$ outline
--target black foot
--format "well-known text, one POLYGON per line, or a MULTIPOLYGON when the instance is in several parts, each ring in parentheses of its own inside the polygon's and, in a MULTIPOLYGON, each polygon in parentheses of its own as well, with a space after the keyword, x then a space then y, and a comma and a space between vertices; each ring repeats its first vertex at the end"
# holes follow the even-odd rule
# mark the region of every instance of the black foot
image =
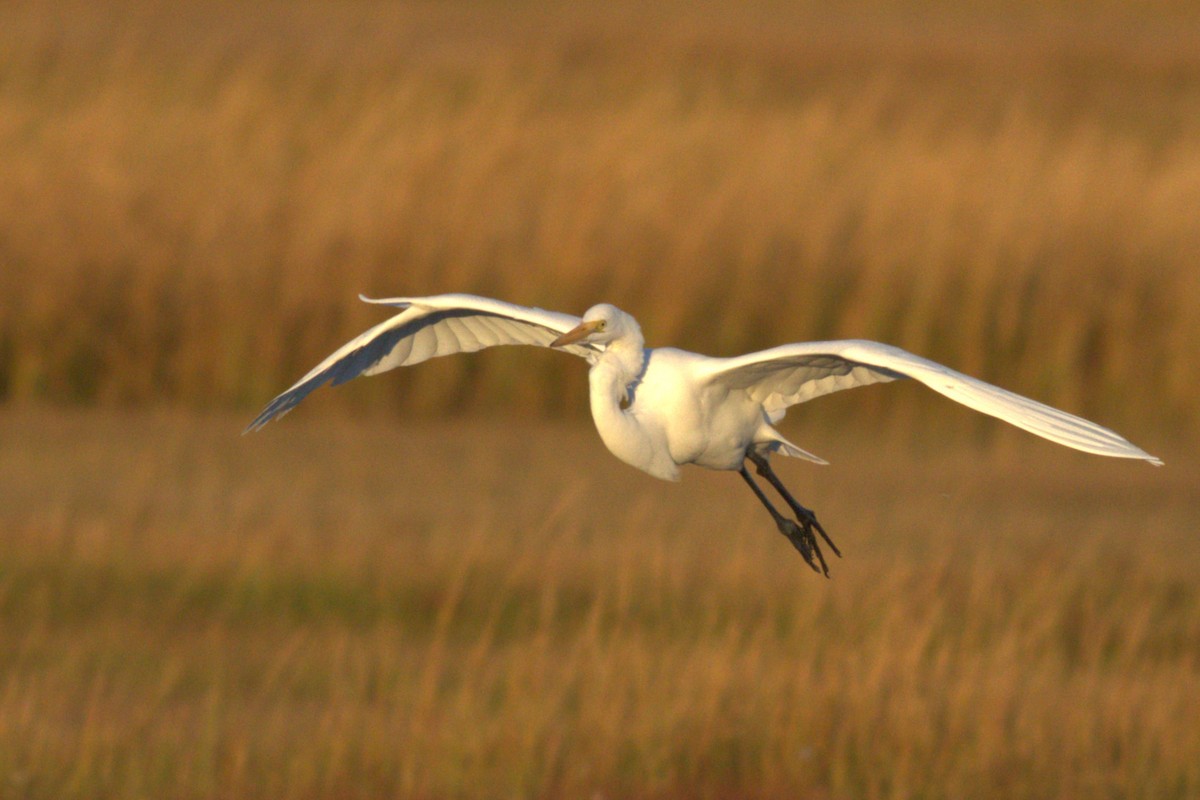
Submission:
POLYGON ((813 531, 814 521, 802 520, 799 524, 793 520, 781 517, 777 522, 779 530, 793 545, 812 569, 828 578, 829 574, 828 566, 813 531))
POLYGON ((812 569, 828 578, 829 570, 814 531, 819 534, 840 558, 841 554, 817 520, 815 514, 795 501, 770 469, 764 457, 748 454, 758 467, 760 474, 767 478, 786 501, 796 516, 794 520, 786 517, 776 509, 757 484, 743 464, 738 472, 771 515, 779 530, 793 545, 812 569))
POLYGON ((796 515, 799 522, 805 529, 810 537, 812 536, 812 531, 815 530, 829 546, 832 550, 834 554, 840 558, 842 555, 838 547, 833 543, 831 539, 818 521, 814 512, 794 501, 789 504, 796 515))
POLYGON ((807 535, 811 538, 813 529, 819 534, 839 558, 843 555, 817 520, 815 513, 795 500, 771 468, 769 462, 766 457, 756 451, 750 450, 746 456, 755 464, 757 473, 768 480, 786 502, 795 515, 798 522, 805 530, 807 535))

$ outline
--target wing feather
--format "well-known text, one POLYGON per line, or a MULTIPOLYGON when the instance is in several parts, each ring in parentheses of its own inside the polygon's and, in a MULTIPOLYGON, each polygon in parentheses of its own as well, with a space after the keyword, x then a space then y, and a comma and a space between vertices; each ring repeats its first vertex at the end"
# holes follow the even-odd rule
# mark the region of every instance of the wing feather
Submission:
MULTIPOLYGON (((391 306, 401 309, 399 313, 364 332, 339 348, 288 389, 272 400, 245 430, 253 431, 288 412, 314 390, 327 383, 337 386, 361 375, 374 375, 397 367, 414 365, 435 357, 472 352, 498 345, 523 345, 548 346, 554 339, 578 325, 581 319, 572 315, 521 306, 462 293, 418 298, 361 299, 366 302, 391 306)), ((581 342, 560 349, 594 362, 601 351, 598 345, 581 342)))
POLYGON ((1097 424, 969 376, 891 345, 862 340, 848 340, 792 344, 715 362, 705 377, 710 381, 746 391, 762 404, 773 422, 781 418, 787 407, 836 391, 909 377, 960 403, 1062 445, 1100 455, 1143 459, 1158 465, 1162 461, 1140 449, 1116 433, 1097 424))

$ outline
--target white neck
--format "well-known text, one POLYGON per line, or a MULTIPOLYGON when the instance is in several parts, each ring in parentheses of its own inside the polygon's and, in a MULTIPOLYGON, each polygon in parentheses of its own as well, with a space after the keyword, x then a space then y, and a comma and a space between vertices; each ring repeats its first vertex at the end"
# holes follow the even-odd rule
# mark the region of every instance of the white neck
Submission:
POLYGON ((617 412, 623 412, 621 405, 622 400, 631 400, 629 388, 639 379, 645 365, 645 352, 640 335, 636 340, 623 338, 609 344, 589 372, 592 408, 594 416, 598 406, 610 407, 617 412))
POLYGON ((646 360, 643 340, 640 333, 623 337, 610 343, 589 372, 590 400, 591 412, 599 434, 611 452, 626 463, 660 477, 673 478, 674 468, 661 475, 663 465, 656 465, 655 452, 649 433, 638 421, 634 404, 624 409, 621 401, 636 402, 634 385, 642 373, 646 360))

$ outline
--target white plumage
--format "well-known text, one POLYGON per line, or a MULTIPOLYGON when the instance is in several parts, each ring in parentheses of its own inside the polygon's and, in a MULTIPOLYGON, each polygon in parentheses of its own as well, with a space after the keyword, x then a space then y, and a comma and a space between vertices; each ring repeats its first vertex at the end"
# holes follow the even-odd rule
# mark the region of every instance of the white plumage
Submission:
POLYGON ((828 572, 813 531, 837 551, 812 513, 794 500, 771 469, 767 458, 774 452, 824 463, 821 459, 790 443, 774 427, 789 407, 838 390, 909 377, 956 401, 1062 445, 1098 455, 1146 460, 1159 466, 1162 462, 1105 427, 963 374, 890 345, 861 340, 796 343, 731 358, 714 358, 672 348, 646 348, 640 328, 632 316, 606 303, 591 307, 582 318, 465 294, 363 301, 398 307, 402 311, 345 344, 267 405, 246 430, 255 430, 288 411, 324 383, 341 384, 361 374, 370 375, 442 356, 513 344, 555 347, 589 360, 590 404, 596 427, 607 447, 620 459, 656 477, 677 481, 681 464, 738 471, 766 507, 778 526, 813 568, 828 572), (795 515, 795 521, 777 511, 745 467, 747 459, 777 489, 795 515))

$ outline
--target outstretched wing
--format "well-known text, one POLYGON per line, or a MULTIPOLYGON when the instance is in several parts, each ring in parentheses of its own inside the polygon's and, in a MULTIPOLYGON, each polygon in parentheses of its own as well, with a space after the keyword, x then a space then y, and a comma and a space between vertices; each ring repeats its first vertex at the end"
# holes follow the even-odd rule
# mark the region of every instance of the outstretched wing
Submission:
POLYGON ((890 345, 865 340, 848 340, 791 344, 714 362, 705 378, 711 382, 746 391, 762 404, 773 422, 781 417, 787 407, 839 390, 909 377, 970 408, 1000 419, 1059 444, 1099 455, 1143 459, 1160 466, 1161 460, 1136 447, 1115 432, 1084 419, 1008 391, 890 345))
MULTIPOLYGON (((352 339, 329 356, 291 387, 271 401, 245 430, 257 430, 273 419, 286 413, 314 390, 327 383, 337 386, 360 375, 372 375, 398 367, 414 365, 434 357, 470 352, 498 345, 526 345, 545 346, 580 323, 580 318, 571 315, 520 306, 492 299, 464 294, 447 294, 420 298, 361 299, 366 302, 397 307, 401 312, 352 339)), ((582 342, 559 348, 593 361, 602 350, 598 345, 582 342)))

